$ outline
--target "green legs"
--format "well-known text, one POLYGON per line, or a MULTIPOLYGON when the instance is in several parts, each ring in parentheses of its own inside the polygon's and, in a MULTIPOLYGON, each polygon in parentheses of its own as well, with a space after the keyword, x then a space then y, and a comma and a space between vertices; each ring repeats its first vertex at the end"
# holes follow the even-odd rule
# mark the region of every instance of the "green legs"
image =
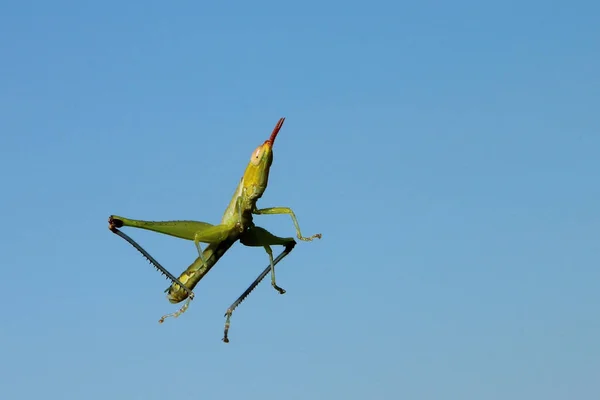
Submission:
MULTIPOLYGON (((246 246, 263 247, 269 256, 269 264, 257 278, 227 310, 223 342, 229 342, 228 335, 232 313, 237 308, 271 270, 271 284, 279 293, 284 294, 285 290, 277 285, 275 274, 275 266, 290 253, 297 243, 293 237, 284 238, 273 235, 265 229, 253 225, 250 218, 250 226, 243 227, 240 199, 237 203, 238 221, 231 224, 212 225, 208 223, 196 221, 148 221, 134 220, 112 215, 108 225, 113 231, 133 245, 176 285, 180 286, 188 300, 181 309, 174 313, 163 317, 161 321, 168 316, 178 316, 186 310, 194 294, 187 286, 193 287, 224 252, 239 238, 240 242, 246 246), (178 279, 169 273, 144 250, 126 235, 115 228, 126 226, 149 230, 193 241, 199 253, 199 258, 191 265, 199 271, 206 266, 193 282, 178 279), (280 245, 286 248, 274 260, 271 246, 280 245), (209 243, 206 258, 212 262, 208 265, 199 243, 209 243)), ((309 237, 302 237, 298 222, 292 210, 284 207, 273 207, 254 211, 253 214, 289 214, 293 220, 298 238, 304 241, 311 241, 315 238, 321 238, 321 234, 316 234, 309 237)))
MULTIPOLYGON (((271 267, 271 281, 272 285, 280 294, 284 294, 285 290, 277 285, 275 275, 275 263, 273 259, 273 253, 270 246, 277 245, 287 246, 296 241, 292 238, 283 238, 275 236, 263 228, 257 226, 253 226, 243 233, 240 239, 241 243, 247 246, 263 246, 268 255, 271 267)), ((280 214, 286 214, 290 215, 295 227, 298 239, 305 241, 311 241, 315 238, 319 238, 323 237, 320 233, 307 237, 302 236, 297 218, 292 210, 287 207, 272 207, 270 208, 256 209, 252 212, 257 215, 280 214)))
POLYGON ((272 234, 265 229, 257 226, 249 228, 246 232, 244 232, 240 238, 240 242, 244 245, 254 247, 263 246, 269 257, 271 272, 271 281, 272 285, 280 294, 284 294, 285 290, 276 284, 273 254, 271 247, 271 245, 280 245, 288 247, 292 243, 296 244, 294 238, 284 238, 278 237, 272 234))
POLYGON ((236 300, 227 310, 225 314, 226 318, 223 341, 229 344, 228 333, 230 326, 230 320, 233 312, 245 299, 264 278, 268 274, 269 270, 273 271, 273 267, 289 254, 293 249, 296 244, 293 240, 287 244, 284 250, 276 259, 271 262, 255 280, 236 300))
POLYGON ((315 238, 320 238, 323 236, 319 233, 308 237, 303 237, 301 233, 299 225, 296 217, 294 213, 290 208, 286 207, 272 207, 270 208, 266 208, 254 210, 253 213, 258 215, 265 214, 286 214, 290 215, 293 221, 296 231, 298 239, 305 241, 311 241, 315 238))
MULTIPOLYGON (((271 265, 272 285, 281 295, 286 291, 276 284, 273 255, 270 245, 281 245, 286 246, 291 243, 296 241, 292 238, 282 238, 274 235, 262 228, 256 226, 248 229, 240 239, 241 243, 247 246, 263 246, 268 254, 271 265)), ((287 214, 291 216, 296 232, 298 239, 305 241, 311 241, 315 238, 319 238, 323 237, 320 233, 307 237, 302 236, 298 221, 293 211, 287 207, 269 207, 271 208, 256 209, 252 212, 257 215, 261 215, 287 214)))
POLYGON ((120 216, 112 215, 109 219, 120 221, 122 226, 138 228, 152 231, 188 240, 193 240, 196 232, 201 231, 213 226, 213 225, 205 222, 181 220, 175 221, 149 221, 137 220, 126 218, 120 216))
POLYGON ((130 219, 114 215, 109 218, 121 222, 121 226, 126 226, 148 230, 180 238, 194 241, 195 246, 203 263, 206 263, 200 243, 205 243, 209 244, 222 242, 227 238, 232 231, 236 229, 236 225, 227 225, 223 224, 217 225, 213 225, 205 222, 195 221, 147 221, 130 219))

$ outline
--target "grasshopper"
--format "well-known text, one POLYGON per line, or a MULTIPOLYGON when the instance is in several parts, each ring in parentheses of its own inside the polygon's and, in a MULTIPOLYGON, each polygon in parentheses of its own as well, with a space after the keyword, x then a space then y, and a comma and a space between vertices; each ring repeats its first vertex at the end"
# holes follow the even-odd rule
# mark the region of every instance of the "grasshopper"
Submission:
POLYGON ((159 320, 160 324, 168 317, 177 317, 186 311, 194 296, 193 289, 233 244, 239 240, 243 245, 253 247, 264 247, 270 261, 265 269, 232 305, 227 309, 223 341, 229 343, 228 334, 232 313, 269 272, 271 272, 271 283, 274 289, 281 294, 285 293, 284 289, 277 285, 274 266, 290 253, 296 244, 294 237, 279 237, 254 224, 253 215, 278 214, 289 214, 292 220, 298 240, 307 241, 323 237, 320 233, 307 237, 303 237, 295 214, 289 207, 257 208, 257 202, 266 190, 270 170, 273 160, 273 144, 286 118, 280 118, 269 139, 255 149, 251 155, 250 160, 229 204, 225 210, 220 224, 214 225, 204 222, 187 220, 165 221, 152 221, 136 220, 114 215, 109 216, 109 229, 127 241, 139 251, 162 273, 172 282, 166 290, 168 300, 174 304, 187 300, 178 311, 164 316, 159 320), (166 269, 135 241, 118 229, 124 226, 149 230, 194 242, 198 255, 195 261, 177 278, 166 269), (271 246, 282 245, 285 249, 274 260, 271 246), (201 243, 208 244, 202 251, 201 243))

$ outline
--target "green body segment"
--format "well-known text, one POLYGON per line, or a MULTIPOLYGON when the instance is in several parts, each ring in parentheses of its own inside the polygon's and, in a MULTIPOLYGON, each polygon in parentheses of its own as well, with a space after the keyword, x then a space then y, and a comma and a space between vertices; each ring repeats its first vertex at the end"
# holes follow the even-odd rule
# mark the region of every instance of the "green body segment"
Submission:
MULTIPOLYGON (((185 285, 188 289, 193 290, 198 283, 210 270, 233 244, 237 241, 237 237, 234 236, 215 244, 211 244, 203 251, 204 263, 199 256, 179 277, 179 281, 185 285)), ((168 300, 172 303, 178 303, 184 300, 188 297, 188 292, 183 289, 177 284, 173 283, 166 291, 168 300)))

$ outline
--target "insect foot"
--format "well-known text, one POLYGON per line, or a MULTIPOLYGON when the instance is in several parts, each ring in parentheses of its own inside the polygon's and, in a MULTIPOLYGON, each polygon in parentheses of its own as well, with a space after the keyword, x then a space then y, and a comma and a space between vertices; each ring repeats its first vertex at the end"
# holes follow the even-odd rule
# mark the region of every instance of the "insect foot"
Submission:
POLYGON ((229 343, 228 332, 228 331, 230 327, 230 319, 233 311, 230 307, 225 313, 226 319, 224 331, 224 336, 221 340, 225 343, 229 343))
POLYGON ((320 232, 309 237, 304 237, 300 235, 296 236, 298 237, 298 239, 305 241, 311 241, 316 238, 320 239, 322 238, 322 234, 320 232))
POLYGON ((279 293, 283 295, 284 294, 286 293, 286 290, 282 288, 278 287, 275 287, 275 288, 279 293))

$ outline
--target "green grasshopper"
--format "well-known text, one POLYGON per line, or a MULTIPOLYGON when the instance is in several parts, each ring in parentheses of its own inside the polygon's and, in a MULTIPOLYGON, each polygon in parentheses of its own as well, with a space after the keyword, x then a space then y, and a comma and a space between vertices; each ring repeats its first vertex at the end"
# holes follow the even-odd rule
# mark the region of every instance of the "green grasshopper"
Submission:
POLYGON ((239 240, 244 246, 263 247, 269 258, 269 265, 232 305, 227 310, 223 341, 229 343, 228 332, 232 313, 239 305, 270 271, 272 286, 282 295, 286 291, 278 286, 275 277, 275 265, 290 253, 296 244, 295 238, 289 237, 285 238, 276 236, 265 229, 255 225, 253 221, 253 215, 270 214, 290 214, 296 230, 297 238, 303 241, 311 241, 315 238, 321 238, 322 234, 316 234, 309 237, 302 236, 297 219, 293 211, 287 207, 277 207, 258 209, 256 203, 263 194, 267 187, 270 168, 273 161, 273 147, 275 139, 283 124, 285 118, 280 118, 269 139, 255 149, 251 156, 250 161, 218 226, 204 222, 184 220, 172 221, 147 221, 130 219, 115 215, 109 216, 109 229, 127 241, 139 251, 161 272, 173 283, 165 290, 168 300, 172 303, 179 303, 187 299, 186 303, 176 312, 164 316, 159 320, 160 324, 169 316, 177 317, 187 310, 191 301, 194 297, 193 289, 197 284, 235 242, 239 240), (149 230, 183 239, 193 240, 198 253, 197 259, 177 278, 155 260, 151 255, 132 239, 118 229, 125 226, 149 230), (274 259, 271 247, 275 245, 285 246, 283 252, 274 259), (200 243, 209 244, 203 251, 200 243))

